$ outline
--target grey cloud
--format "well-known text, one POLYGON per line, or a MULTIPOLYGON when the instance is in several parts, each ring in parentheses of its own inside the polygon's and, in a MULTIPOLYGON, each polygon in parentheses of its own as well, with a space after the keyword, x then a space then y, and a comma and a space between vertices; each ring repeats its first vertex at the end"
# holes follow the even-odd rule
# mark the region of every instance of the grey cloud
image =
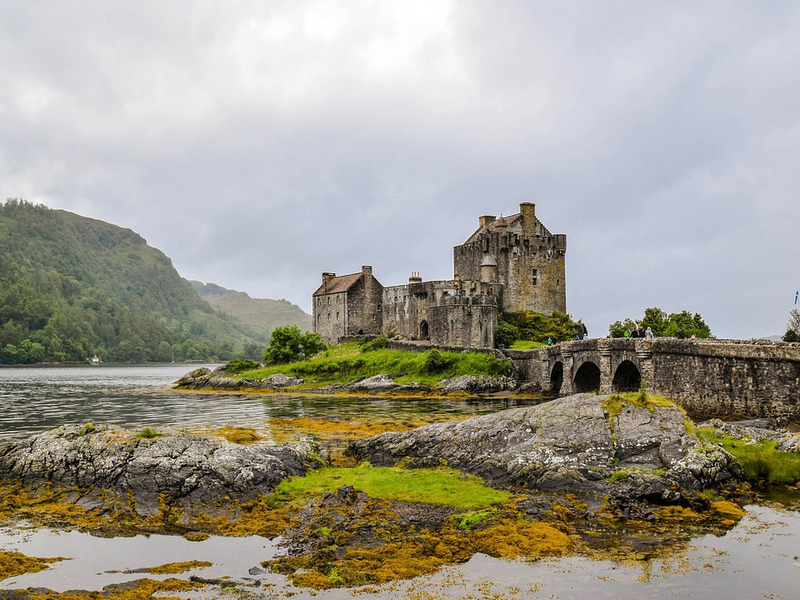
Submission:
POLYGON ((370 2, 140 2, 129 4, 66 1, 50 5, 7 1, 0 9, 0 50, 8 58, 0 66, 0 175, 2 192, 131 227, 169 255, 182 274, 265 297, 284 297, 307 308, 321 271, 352 272, 369 263, 385 284, 402 283, 413 268, 429 279, 452 276, 452 246, 463 242, 476 227, 479 214, 515 213, 521 201, 536 201, 538 215, 552 231, 568 233, 568 307, 598 336, 615 319, 640 315, 646 306, 700 311, 718 335, 741 337, 782 333, 797 284, 798 176, 795 159, 800 139, 800 9, 792 2, 561 3, 406 2, 396 6, 370 2))

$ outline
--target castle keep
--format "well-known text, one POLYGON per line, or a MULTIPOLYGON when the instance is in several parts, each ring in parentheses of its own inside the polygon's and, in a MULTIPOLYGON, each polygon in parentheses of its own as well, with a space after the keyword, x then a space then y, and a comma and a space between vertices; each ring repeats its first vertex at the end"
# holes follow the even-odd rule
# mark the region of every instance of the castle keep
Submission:
POLYGON ((371 267, 365 265, 360 273, 338 276, 334 273, 323 273, 321 286, 314 292, 312 300, 314 331, 320 333, 326 343, 333 344, 343 337, 359 335, 401 335, 408 339, 430 340, 436 346, 493 347, 499 314, 506 312, 532 311, 547 314, 566 311, 565 255, 567 235, 550 233, 536 217, 534 203, 522 203, 518 214, 505 217, 485 216, 479 217, 479 227, 462 245, 454 247, 454 279, 442 281, 423 281, 418 272, 413 272, 407 284, 385 287, 374 277, 371 267))

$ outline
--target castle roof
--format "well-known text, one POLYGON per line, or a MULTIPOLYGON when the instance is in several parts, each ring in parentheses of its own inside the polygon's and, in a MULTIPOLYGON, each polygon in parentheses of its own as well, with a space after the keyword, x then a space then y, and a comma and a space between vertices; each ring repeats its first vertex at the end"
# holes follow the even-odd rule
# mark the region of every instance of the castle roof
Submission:
POLYGON ((522 212, 505 217, 501 217, 476 230, 464 244, 467 244, 478 241, 480 235, 485 232, 490 233, 498 233, 510 226, 514 225, 522 219, 522 212))
POLYGON ((334 277, 328 280, 326 284, 324 283, 312 294, 315 296, 327 294, 344 292, 348 290, 361 278, 363 274, 362 272, 334 277))

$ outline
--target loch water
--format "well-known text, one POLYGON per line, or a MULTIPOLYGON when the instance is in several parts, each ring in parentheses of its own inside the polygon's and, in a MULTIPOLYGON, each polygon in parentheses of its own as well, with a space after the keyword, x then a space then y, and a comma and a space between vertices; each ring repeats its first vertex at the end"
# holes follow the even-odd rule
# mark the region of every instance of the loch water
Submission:
MULTIPOLYGON (((281 553, 280 541, 258 537, 228 538, 217 536, 195 543, 178 536, 159 535, 107 538, 81 532, 50 529, 25 529, 0 523, 0 550, 16 550, 36 557, 70 557, 45 571, 0 580, 0 589, 48 588, 59 592, 71 589, 100 590, 104 586, 140 578, 145 575, 127 572, 172 562, 196 560, 212 562, 213 566, 184 573, 180 577, 228 578, 242 583, 250 598, 388 599, 413 598, 481 599, 660 598, 792 599, 800 597, 800 498, 789 496, 784 502, 747 506, 747 516, 723 535, 705 535, 689 540, 677 555, 631 563, 575 557, 534 561, 499 560, 478 554, 465 564, 446 568, 433 575, 370 590, 334 590, 315 592, 293 588, 281 575, 257 572, 259 563, 281 553)), ((333 398, 329 397, 179 392, 171 389, 172 382, 199 365, 168 365, 0 368, 0 444, 67 423, 117 424, 132 427, 201 429, 226 425, 262 428, 272 420, 299 417, 417 419, 422 413, 467 416, 510 408, 509 401, 481 401, 333 398)), ((218 587, 212 592, 184 598, 228 598, 218 587)), ((168 576, 146 575, 156 579, 168 576)))

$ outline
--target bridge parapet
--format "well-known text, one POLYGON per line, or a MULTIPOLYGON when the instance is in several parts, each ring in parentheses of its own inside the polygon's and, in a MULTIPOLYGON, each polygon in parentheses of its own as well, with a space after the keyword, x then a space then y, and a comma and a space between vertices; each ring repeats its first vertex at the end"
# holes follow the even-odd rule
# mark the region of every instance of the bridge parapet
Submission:
POLYGON ((771 417, 800 423, 800 344, 751 340, 724 340, 659 338, 653 339, 616 339, 577 340, 528 351, 504 351, 525 379, 538 383, 544 389, 560 395, 591 390, 606 392, 638 388, 643 385, 648 392, 664 395, 680 403, 693 415, 705 417, 752 418, 771 417))

